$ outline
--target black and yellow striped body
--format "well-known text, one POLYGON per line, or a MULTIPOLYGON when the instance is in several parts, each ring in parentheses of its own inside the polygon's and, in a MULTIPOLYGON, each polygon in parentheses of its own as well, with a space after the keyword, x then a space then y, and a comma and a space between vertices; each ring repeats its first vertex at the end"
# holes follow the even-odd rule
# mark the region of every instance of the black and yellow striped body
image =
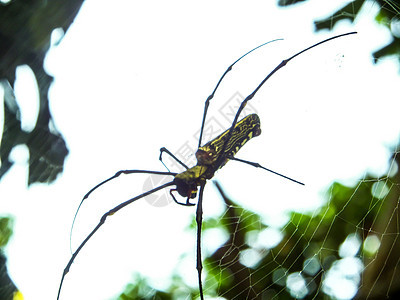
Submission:
POLYGON ((239 121, 235 126, 229 139, 229 129, 218 136, 198 149, 196 153, 197 165, 181 173, 176 175, 174 180, 179 194, 184 197, 195 198, 197 194, 197 187, 204 181, 213 177, 215 172, 224 166, 229 159, 229 157, 233 157, 241 148, 244 144, 252 138, 261 134, 260 120, 257 114, 251 114, 239 121))
POLYGON ((196 157, 198 161, 198 165, 202 165, 213 166, 215 170, 216 170, 224 166, 228 159, 224 160, 219 166, 214 165, 221 156, 228 157, 234 156, 241 148, 244 144, 252 138, 261 134, 260 120, 257 114, 251 114, 239 121, 235 126, 228 141, 229 129, 224 132, 211 141, 199 148, 196 153, 196 157))

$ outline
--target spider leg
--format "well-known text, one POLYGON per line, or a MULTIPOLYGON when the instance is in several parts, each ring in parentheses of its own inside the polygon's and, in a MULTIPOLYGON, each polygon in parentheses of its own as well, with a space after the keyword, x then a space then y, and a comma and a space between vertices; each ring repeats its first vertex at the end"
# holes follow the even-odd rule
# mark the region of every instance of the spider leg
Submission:
POLYGON ((246 53, 240 57, 232 64, 231 64, 223 74, 219 80, 211 95, 210 94, 205 102, 205 106, 204 110, 202 123, 200 133, 198 148, 200 148, 202 139, 203 131, 205 123, 205 121, 209 105, 209 103, 214 96, 215 93, 226 74, 231 71, 233 66, 239 61, 246 56, 252 52, 268 44, 283 39, 275 39, 262 44, 254 48, 246 53))
POLYGON ((198 201, 196 213, 197 233, 197 260, 196 267, 198 274, 198 279, 200 298, 202 300, 204 299, 203 293, 202 282, 201 276, 203 267, 202 263, 201 248, 201 243, 202 221, 202 217, 203 211, 202 209, 203 193, 206 182, 207 181, 205 181, 201 183, 200 188, 198 201))
POLYGON ((304 183, 298 181, 282 174, 262 166, 258 163, 245 160, 240 159, 232 156, 228 156, 229 159, 247 164, 248 164, 257 168, 261 168, 274 174, 282 177, 289 180, 299 184, 304 185, 304 183))
POLYGON ((169 169, 165 164, 162 159, 162 155, 164 151, 165 152, 169 155, 176 161, 186 169, 186 170, 190 168, 180 160, 173 154, 167 149, 164 147, 163 146, 160 150, 160 154, 159 159, 162 163, 167 169, 169 172, 169 169))
POLYGON ((175 202, 176 203, 180 205, 189 206, 194 206, 195 204, 190 203, 190 197, 187 197, 186 203, 184 203, 177 201, 175 197, 172 192, 177 191, 177 189, 171 189, 170 192, 171 197, 172 197, 175 202))
POLYGON ((72 238, 72 234, 76 218, 81 207, 85 199, 87 199, 91 193, 101 186, 110 181, 118 177, 122 174, 134 174, 141 173, 148 174, 165 175, 169 175, 173 176, 177 175, 177 173, 167 172, 151 171, 143 170, 121 170, 117 172, 114 175, 103 181, 98 184, 94 187, 88 192, 85 195, 82 199, 78 207, 72 222, 70 233, 70 242, 71 254, 72 252, 71 244, 72 238))
MULTIPOLYGON (((57 299, 58 300, 60 295, 61 290, 64 279, 76 257, 84 246, 89 240, 105 222, 107 218, 133 202, 151 194, 157 191, 172 185, 174 185, 174 181, 164 184, 142 194, 128 200, 120 204, 104 214, 97 225, 84 240, 73 254, 71 258, 65 268, 63 272, 58 292, 57 299)), ((161 171, 157 173, 162 173, 161 171)))
MULTIPOLYGON (((248 95, 242 102, 236 114, 228 135, 227 140, 229 141, 232 135, 232 133, 239 117, 239 116, 246 105, 248 101, 250 101, 269 78, 274 74, 280 69, 284 67, 287 63, 299 55, 311 49, 331 40, 345 36, 353 34, 355 34, 358 32, 350 32, 343 34, 339 35, 326 39, 307 48, 301 51, 286 59, 285 59, 274 68, 262 81, 251 94, 248 95)), ((221 163, 224 158, 221 156, 217 163, 221 163)), ((223 154, 226 147, 225 143, 222 152, 223 154)))

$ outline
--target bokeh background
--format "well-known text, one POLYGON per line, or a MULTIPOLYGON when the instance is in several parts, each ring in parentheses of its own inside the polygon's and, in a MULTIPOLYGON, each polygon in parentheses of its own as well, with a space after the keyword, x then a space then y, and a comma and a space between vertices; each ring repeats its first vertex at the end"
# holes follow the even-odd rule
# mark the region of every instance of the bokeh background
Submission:
MULTIPOLYGON (((204 198, 203 257, 205 299, 366 299, 396 298, 400 288, 398 262, 398 210, 399 188, 397 148, 400 125, 398 118, 400 7, 398 1, 251 1, 112 1, 31 1, 13 0, 0 2, 0 72, 2 83, 0 167, 1 299, 55 299, 63 270, 71 255, 108 209, 158 184, 159 179, 146 175, 123 176, 97 190, 84 203, 77 217, 70 245, 70 229, 77 208, 84 194, 98 183, 122 169, 166 170, 158 159, 160 147, 166 147, 189 164, 193 162, 205 101, 228 66, 247 51, 265 42, 279 38, 284 39, 265 46, 240 61, 226 77, 210 105, 207 139, 229 127, 231 116, 239 104, 280 61, 313 44, 337 34, 354 31, 359 33, 329 42, 299 56, 273 76, 249 103, 248 113, 255 112, 261 117, 262 135, 247 143, 236 157, 253 161, 305 183, 301 186, 259 169, 230 161, 206 187, 204 198)), ((195 265, 195 209, 174 204, 165 192, 135 203, 111 217, 80 253, 65 279, 60 299, 194 299, 199 298, 195 265)), ((181 171, 174 166, 166 159, 171 171, 181 171)))

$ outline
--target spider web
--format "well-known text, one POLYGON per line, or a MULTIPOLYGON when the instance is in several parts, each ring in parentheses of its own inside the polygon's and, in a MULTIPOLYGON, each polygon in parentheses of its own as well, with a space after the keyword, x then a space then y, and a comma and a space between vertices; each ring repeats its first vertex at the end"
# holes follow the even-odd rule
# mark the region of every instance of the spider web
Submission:
MULTIPOLYGON (((313 211, 305 213, 291 212, 287 222, 281 227, 270 225, 258 214, 235 203, 218 182, 215 183, 224 204, 221 214, 214 217, 206 217, 203 226, 203 247, 205 279, 204 286, 206 298, 219 296, 223 299, 299 299, 308 298, 319 299, 328 296, 333 299, 349 299, 353 298, 370 299, 395 298, 399 288, 399 265, 400 257, 397 250, 399 246, 399 217, 400 179, 398 169, 400 161, 399 151, 393 151, 387 171, 379 176, 368 174, 350 186, 337 182, 331 185, 321 197, 325 199, 325 203, 313 211)), ((168 294, 183 298, 182 287, 186 286, 186 298, 190 289, 193 297, 197 294, 196 286, 189 287, 184 277, 178 277, 169 289, 168 294)), ((154 290, 142 288, 148 284, 143 278, 137 277, 134 287, 141 286, 140 292, 132 287, 127 288, 126 294, 149 298, 156 298, 154 290)), ((193 262, 194 256, 189 254, 183 257, 182 261, 188 260, 193 262)), ((194 219, 191 227, 194 234, 196 225, 194 219)))
MULTIPOLYGON (((214 217, 206 217, 203 226, 203 251, 205 258, 204 266, 206 277, 204 284, 206 298, 217 295, 225 299, 297 299, 310 298, 319 299, 328 296, 334 299, 349 299, 354 297, 362 299, 379 299, 396 297, 400 286, 399 275, 399 267, 400 257, 397 250, 399 246, 399 217, 400 179, 398 169, 400 162, 400 152, 395 150, 390 158, 387 171, 379 175, 366 173, 363 178, 356 181, 351 185, 336 182, 331 185, 322 196, 325 202, 314 210, 306 213, 290 212, 287 223, 280 227, 270 225, 260 215, 237 204, 226 193, 219 183, 215 182, 224 206, 220 214, 214 217)), ((182 293, 183 278, 178 278, 168 292, 176 296, 182 293)), ((136 295, 153 299, 155 291, 142 288, 141 292, 136 295)), ((138 276, 139 285, 146 285, 146 281, 138 276)), ((195 234, 196 223, 194 219, 191 228, 195 234)), ((183 259, 194 260, 193 255, 187 255, 183 259)), ((196 295, 196 287, 192 288, 192 298, 196 295)), ((126 293, 132 295, 133 291, 131 286, 126 293)))
POLYGON ((331 296, 333 298, 350 298, 357 294, 361 299, 391 297, 396 294, 399 286, 398 275, 399 254, 396 250, 398 246, 399 223, 398 208, 400 196, 398 168, 399 160, 398 152, 394 152, 388 172, 378 179, 368 174, 354 186, 347 186, 335 182, 326 193, 327 203, 311 213, 291 213, 289 221, 281 228, 274 228, 264 223, 257 214, 248 211, 233 203, 221 190, 227 209, 219 219, 210 220, 209 228, 224 225, 224 229, 230 234, 228 240, 208 258, 206 266, 210 278, 205 285, 211 289, 215 289, 217 294, 227 299, 242 299, 273 298, 282 299, 331 296))

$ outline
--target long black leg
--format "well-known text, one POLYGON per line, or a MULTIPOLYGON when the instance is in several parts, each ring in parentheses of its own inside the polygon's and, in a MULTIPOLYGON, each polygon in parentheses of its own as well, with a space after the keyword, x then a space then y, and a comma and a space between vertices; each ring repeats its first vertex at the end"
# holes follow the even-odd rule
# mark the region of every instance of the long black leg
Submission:
POLYGON ((211 95, 210 94, 205 102, 205 105, 202 122, 200 133, 198 148, 200 148, 202 140, 203 131, 205 123, 205 121, 209 105, 209 103, 214 96, 215 93, 223 79, 229 71, 231 71, 233 66, 239 61, 247 55, 259 48, 270 43, 283 39, 276 39, 262 44, 254 48, 246 53, 240 57, 232 64, 231 64, 223 74, 219 80, 211 95))
MULTIPOLYGON (((280 69, 284 67, 287 63, 299 55, 305 52, 326 42, 345 36, 358 33, 356 32, 350 32, 343 34, 339 35, 326 39, 307 48, 295 54, 287 59, 284 59, 281 63, 276 66, 274 70, 267 75, 251 94, 246 97, 242 102, 236 114, 233 122, 227 137, 226 141, 229 141, 240 114, 246 105, 248 101, 250 101, 267 80, 280 69)), ((225 158, 222 154, 218 160, 217 159, 216 166, 220 165, 225 158)), ((224 153, 226 146, 226 142, 223 148, 222 153, 224 153)))
MULTIPOLYGON (((71 247, 72 235, 73 230, 76 218, 81 207, 85 199, 87 199, 91 193, 101 186, 110 181, 118 177, 122 174, 134 174, 141 173, 148 174, 165 175, 169 175, 173 176, 177 175, 177 173, 169 172, 151 171, 145 170, 121 170, 117 172, 114 175, 103 181, 98 184, 94 187, 88 192, 85 195, 82 199, 78 207, 76 212, 71 226, 70 237, 70 247, 71 247)), ((71 249, 71 253, 72 253, 72 249, 71 249)))
POLYGON ((232 156, 228 156, 229 159, 251 165, 252 166, 259 168, 261 168, 274 174, 282 177, 289 180, 299 184, 304 185, 304 183, 298 181, 282 174, 262 166, 258 163, 245 160, 240 159, 232 156))
POLYGON ((173 154, 167 149, 164 147, 163 146, 160 150, 160 154, 159 159, 165 167, 166 167, 168 171, 169 169, 165 164, 162 159, 162 156, 163 152, 167 153, 169 155, 176 161, 186 169, 186 170, 190 168, 180 160, 173 154))
POLYGON ((202 281, 201 276, 203 267, 202 263, 201 248, 201 243, 202 221, 202 216, 203 212, 202 207, 203 193, 206 182, 204 181, 200 186, 199 196, 198 201, 196 213, 197 231, 197 260, 196 267, 198 274, 198 279, 200 298, 202 300, 204 299, 203 292, 202 281))
MULTIPOLYGON (((165 184, 157 187, 151 190, 140 195, 130 199, 120 204, 109 211, 102 216, 99 222, 95 228, 91 232, 80 245, 74 253, 66 266, 63 272, 58 292, 57 299, 58 300, 59 298, 63 282, 64 279, 76 257, 84 246, 89 240, 105 222, 108 216, 110 216, 114 214, 126 206, 137 200, 138 200, 155 192, 169 186, 174 185, 174 181, 165 184)), ((163 172, 158 172, 161 173, 163 172)))

